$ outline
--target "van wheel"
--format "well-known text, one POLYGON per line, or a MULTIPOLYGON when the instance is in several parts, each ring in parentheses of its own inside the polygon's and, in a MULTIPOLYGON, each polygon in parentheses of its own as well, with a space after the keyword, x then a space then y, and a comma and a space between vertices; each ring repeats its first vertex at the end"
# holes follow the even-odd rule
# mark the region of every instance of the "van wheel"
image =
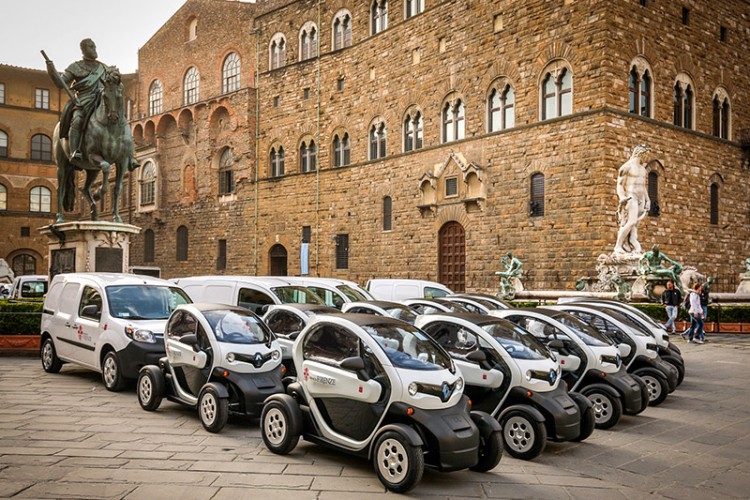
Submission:
POLYGON ((279 401, 269 401, 262 410, 261 421, 262 438, 267 448, 272 452, 281 455, 285 455, 291 452, 296 446, 299 440, 299 436, 294 434, 291 423, 291 419, 288 406, 279 401))
POLYGON ((649 396, 649 406, 657 406, 664 402, 669 393, 668 390, 668 384, 665 378, 649 371, 638 372, 638 376, 644 381, 648 388, 649 396))
POLYGON ((123 390, 125 386, 125 380, 122 375, 121 364, 115 351, 109 351, 105 356, 102 365, 102 379, 105 386, 109 391, 117 392, 123 390))
POLYGON ((547 435, 546 429, 543 422, 539 422, 534 419, 532 415, 522 410, 512 410, 503 416, 500 422, 502 430, 506 451, 515 458, 526 460, 530 460, 537 457, 544 449, 546 445, 547 435))
POLYGON ((201 422, 207 431, 214 433, 220 432, 227 422, 229 413, 227 398, 221 398, 215 388, 208 384, 201 392, 198 401, 198 411, 201 422))
POLYGON ((58 358, 54 344, 51 338, 47 337, 44 341, 41 348, 41 360, 44 371, 48 373, 58 373, 61 369, 62 365, 62 361, 58 358))
POLYGON ((607 392, 594 388, 588 391, 584 389, 582 393, 587 396, 593 405, 595 421, 595 427, 599 429, 609 429, 618 423, 622 414, 622 404, 619 398, 614 398, 607 392))
POLYGON ((151 411, 158 409, 162 400, 165 390, 165 381, 163 373, 157 367, 151 366, 147 366, 140 371, 137 383, 137 392, 139 403, 144 410, 151 411))
POLYGON ((415 487, 421 479, 424 471, 424 458, 421 446, 412 446, 400 433, 393 431, 386 431, 378 438, 374 448, 373 465, 380 481, 388 490, 398 493, 403 493, 415 487))
POLYGON ((499 463, 502 457, 503 451, 503 447, 502 432, 491 432, 486 440, 480 436, 479 460, 477 464, 469 469, 471 470, 481 472, 486 472, 495 468, 499 463))

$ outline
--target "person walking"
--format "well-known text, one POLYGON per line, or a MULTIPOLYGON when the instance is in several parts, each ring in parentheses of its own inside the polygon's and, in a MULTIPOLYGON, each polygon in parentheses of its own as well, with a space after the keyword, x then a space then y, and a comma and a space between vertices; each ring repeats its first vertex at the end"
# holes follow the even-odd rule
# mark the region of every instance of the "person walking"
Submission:
POLYGON ((704 321, 703 330, 701 338, 705 342, 709 341, 705 337, 705 322, 708 316, 708 306, 710 302, 710 288, 713 282, 713 277, 708 277, 707 281, 703 285, 700 295, 701 306, 703 311, 704 321))
POLYGON ((694 290, 689 293, 689 300, 690 304, 689 313, 691 321, 690 328, 682 334, 683 338, 687 335, 689 344, 690 343, 704 344, 703 338, 705 335, 703 329, 704 315, 700 300, 700 295, 703 288, 703 283, 697 283, 694 288, 694 290))
POLYGON ((666 286, 666 290, 662 293, 661 300, 666 309, 668 319, 664 326, 668 333, 675 333, 675 321, 677 317, 682 299, 681 292, 675 286, 673 280, 668 280, 666 286))

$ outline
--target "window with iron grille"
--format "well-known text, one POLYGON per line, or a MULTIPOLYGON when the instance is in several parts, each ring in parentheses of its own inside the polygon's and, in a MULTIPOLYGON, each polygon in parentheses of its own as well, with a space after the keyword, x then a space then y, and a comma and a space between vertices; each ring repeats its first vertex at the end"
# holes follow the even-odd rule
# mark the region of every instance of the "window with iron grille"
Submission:
POLYGON ((226 148, 222 153, 219 164, 219 195, 225 195, 233 193, 235 189, 233 170, 233 156, 230 148, 226 148))
POLYGON ((217 256, 216 269, 219 270, 225 270, 227 263, 227 240, 223 239, 219 239, 218 242, 217 256))
POLYGON ((713 225, 719 225, 719 185, 716 183, 712 183, 710 187, 710 223, 713 225))
POLYGON ((348 269, 349 249, 349 234, 336 234, 336 247, 335 251, 336 259, 336 269, 348 269))
POLYGON ((240 89, 241 66, 239 57, 235 52, 231 52, 225 59, 222 70, 222 87, 223 93, 227 93, 236 91, 240 89))
POLYGON ((458 195, 458 181, 457 177, 451 177, 445 179, 445 197, 454 197, 458 195))
POLYGON ((155 259, 155 235, 153 230, 147 229, 144 233, 144 262, 153 262, 155 259))
POLYGON ((35 108, 40 109, 49 109, 49 89, 41 89, 37 88, 35 91, 35 108))
POLYGON ((15 276, 19 276, 32 274, 36 274, 36 259, 32 255, 26 254, 21 254, 14 257, 12 261, 12 269, 15 276))
POLYGON ((200 80, 198 71, 196 67, 191 67, 187 72, 184 80, 183 93, 183 101, 184 105, 189 105, 198 102, 199 98, 199 84, 200 80))
POLYGON ((383 198, 383 231, 392 231, 392 199, 389 195, 383 198))
POLYGON ((530 183, 530 216, 543 216, 545 211, 544 202, 544 175, 540 173, 536 173, 531 176, 530 183))
POLYGON ((188 261, 188 228, 185 226, 181 226, 177 228, 176 249, 176 261, 188 261))
POLYGON ((650 201, 650 206, 648 214, 651 216, 656 217, 660 215, 659 196, 658 181, 659 177, 656 172, 648 172, 648 183, 647 188, 650 201))
POLYGON ((51 141, 49 137, 43 134, 35 134, 31 140, 31 160, 47 161, 51 161, 51 141))

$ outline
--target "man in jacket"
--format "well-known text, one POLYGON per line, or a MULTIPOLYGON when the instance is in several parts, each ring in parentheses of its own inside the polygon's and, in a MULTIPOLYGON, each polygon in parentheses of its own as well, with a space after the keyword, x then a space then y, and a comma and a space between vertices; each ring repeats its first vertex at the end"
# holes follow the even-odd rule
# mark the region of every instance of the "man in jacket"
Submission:
POLYGON ((666 309, 668 320, 663 327, 670 333, 675 331, 675 326, 674 321, 676 320, 682 299, 681 292, 675 286, 673 280, 668 280, 666 286, 666 290, 662 293, 661 300, 666 309))

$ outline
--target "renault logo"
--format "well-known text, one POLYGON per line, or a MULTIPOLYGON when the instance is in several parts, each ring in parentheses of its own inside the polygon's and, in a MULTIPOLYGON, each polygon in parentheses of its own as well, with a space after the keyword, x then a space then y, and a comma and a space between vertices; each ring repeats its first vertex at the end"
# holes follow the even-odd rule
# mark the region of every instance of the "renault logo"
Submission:
POLYGON ((556 371, 551 369, 549 373, 549 381, 552 386, 555 382, 557 378, 557 373, 556 371))
POLYGON ((443 382, 441 389, 442 398, 441 398, 444 402, 448 400, 450 398, 451 390, 447 382, 443 382))
POLYGON ((254 360, 254 364, 256 367, 260 367, 263 363, 263 357, 260 353, 256 353, 254 360))

